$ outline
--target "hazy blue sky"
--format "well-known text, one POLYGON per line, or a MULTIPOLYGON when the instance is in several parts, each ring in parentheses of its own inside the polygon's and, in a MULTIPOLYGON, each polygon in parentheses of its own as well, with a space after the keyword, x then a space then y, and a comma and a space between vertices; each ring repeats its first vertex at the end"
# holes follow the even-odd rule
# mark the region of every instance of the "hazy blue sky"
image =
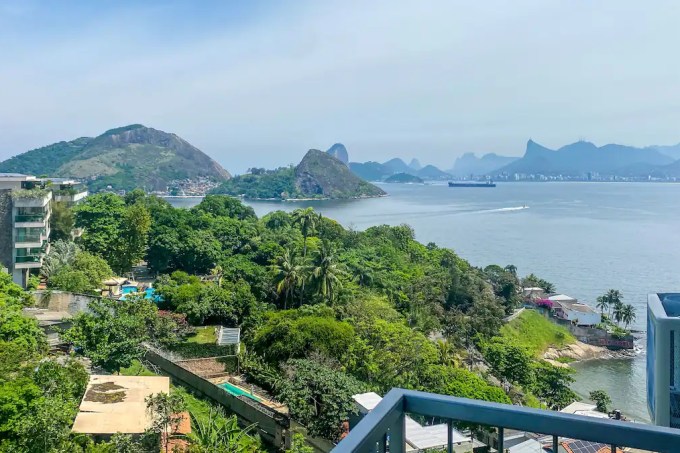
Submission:
POLYGON ((378 0, 161 2, 0 0, 0 159, 47 143, 93 134, 134 122, 177 133, 221 162, 231 172, 241 172, 250 166, 274 166, 297 162, 308 148, 326 148, 338 140, 347 146, 352 160, 384 160, 394 156, 412 158, 449 168, 461 152, 522 154, 528 137, 553 148, 582 137, 599 144, 614 142, 634 145, 669 144, 680 142, 680 1, 601 0, 526 1, 378 0))

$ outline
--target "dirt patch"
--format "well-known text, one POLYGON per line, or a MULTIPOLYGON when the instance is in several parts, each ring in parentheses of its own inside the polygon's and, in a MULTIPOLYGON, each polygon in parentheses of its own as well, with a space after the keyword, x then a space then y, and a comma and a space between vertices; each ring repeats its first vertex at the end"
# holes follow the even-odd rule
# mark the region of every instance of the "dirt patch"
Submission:
POLYGON ((227 367, 222 359, 207 358, 205 359, 196 359, 185 361, 178 361, 177 364, 183 368, 188 370, 202 377, 211 376, 222 374, 227 371, 227 367))
POLYGON ((91 386, 91 390, 93 390, 97 392, 106 392, 116 390, 124 389, 124 387, 113 383, 114 382, 104 382, 106 383, 95 384, 91 386))
POLYGON ((86 401, 97 402, 105 404, 110 404, 122 402, 125 400, 126 393, 123 387, 112 382, 107 382, 99 384, 93 384, 84 397, 86 401))

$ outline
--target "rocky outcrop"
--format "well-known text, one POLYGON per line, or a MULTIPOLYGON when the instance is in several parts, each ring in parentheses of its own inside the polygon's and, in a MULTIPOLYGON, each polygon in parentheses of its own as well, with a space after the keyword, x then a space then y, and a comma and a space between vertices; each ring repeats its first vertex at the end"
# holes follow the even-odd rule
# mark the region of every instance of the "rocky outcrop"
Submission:
POLYGON ((334 157, 342 162, 346 165, 350 164, 349 163, 348 153, 346 147, 340 143, 336 143, 330 147, 326 152, 330 155, 334 157))
POLYGON ((311 149, 295 169, 295 184, 297 191, 306 197, 341 198, 358 198, 382 196, 386 194, 383 190, 363 180, 352 173, 341 161, 322 151, 311 149))

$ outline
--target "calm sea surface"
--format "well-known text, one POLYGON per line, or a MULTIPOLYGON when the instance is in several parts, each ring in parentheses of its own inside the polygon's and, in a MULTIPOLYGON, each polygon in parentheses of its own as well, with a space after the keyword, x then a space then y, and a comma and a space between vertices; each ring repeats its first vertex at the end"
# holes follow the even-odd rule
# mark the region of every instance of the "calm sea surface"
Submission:
MULTIPOLYGON (((380 224, 410 224, 414 229, 418 240, 424 243, 431 242, 451 248, 476 266, 516 264, 520 275, 534 273, 554 283, 559 290, 594 306, 596 297, 610 288, 622 290, 625 302, 633 304, 637 310, 637 320, 632 328, 645 330, 647 292, 680 289, 680 184, 621 183, 501 183, 495 188, 450 188, 445 185, 380 185, 390 196, 385 198, 347 201, 286 202, 249 202, 259 216, 274 210, 290 210, 310 206, 347 226, 361 229, 380 224)), ((635 419, 648 420, 645 397, 644 351, 633 359, 592 361, 578 364, 574 390, 582 396, 595 389, 604 389, 610 394, 616 407, 635 419)), ((198 203, 199 199, 173 199, 173 205, 188 207, 198 203)))

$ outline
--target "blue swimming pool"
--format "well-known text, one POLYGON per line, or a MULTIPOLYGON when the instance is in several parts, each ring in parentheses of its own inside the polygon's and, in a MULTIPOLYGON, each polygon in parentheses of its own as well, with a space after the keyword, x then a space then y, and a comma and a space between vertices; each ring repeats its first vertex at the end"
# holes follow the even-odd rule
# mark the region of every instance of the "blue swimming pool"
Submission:
MULTIPOLYGON (((162 300, 160 296, 155 294, 155 288, 147 288, 144 292, 144 298, 151 300, 155 302, 158 302, 162 300)), ((123 295, 120 298, 120 300, 125 300, 128 294, 140 293, 137 287, 129 286, 123 286, 122 291, 123 295)))

